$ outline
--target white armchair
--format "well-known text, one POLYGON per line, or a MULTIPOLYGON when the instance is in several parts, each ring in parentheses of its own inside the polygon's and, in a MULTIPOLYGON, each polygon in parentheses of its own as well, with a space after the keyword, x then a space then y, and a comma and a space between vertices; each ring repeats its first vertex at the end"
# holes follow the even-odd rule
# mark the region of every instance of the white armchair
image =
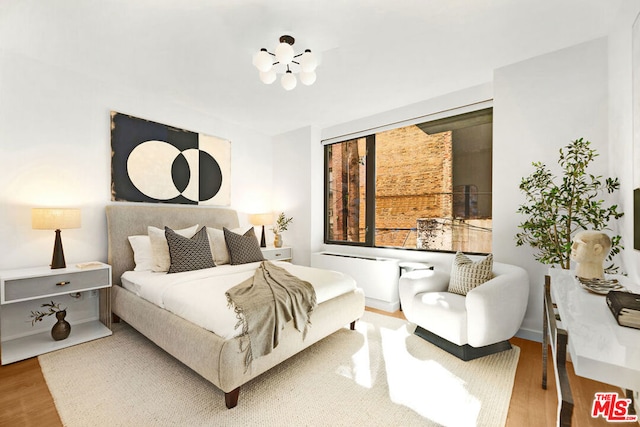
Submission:
POLYGON ((447 292, 450 277, 448 273, 436 270, 426 270, 412 271, 401 276, 399 283, 399 292, 402 309, 407 319, 417 325, 416 334, 464 360, 469 360, 512 348, 507 340, 513 337, 520 328, 527 307, 529 290, 529 280, 527 272, 522 267, 493 262, 493 278, 468 292, 466 296, 447 292))

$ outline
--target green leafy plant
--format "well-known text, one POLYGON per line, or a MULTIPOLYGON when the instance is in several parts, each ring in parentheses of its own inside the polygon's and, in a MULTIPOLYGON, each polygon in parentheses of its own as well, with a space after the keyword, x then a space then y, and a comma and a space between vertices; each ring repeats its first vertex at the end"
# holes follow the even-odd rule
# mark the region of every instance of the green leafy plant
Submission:
POLYGON ((37 323, 42 321, 44 317, 50 316, 58 312, 67 310, 65 309, 67 308, 61 309, 59 303, 55 303, 52 301, 49 303, 45 303, 40 306, 43 308, 48 307, 48 310, 44 311, 31 311, 31 316, 32 320, 31 322, 33 327, 37 323))
POLYGON ((292 217, 288 218, 287 219, 284 213, 285 212, 281 212, 278 217, 275 225, 272 229, 272 231, 276 234, 280 234, 281 232, 286 231, 289 225, 292 221, 293 219, 292 217))
MULTIPOLYGON (((542 162, 532 162, 535 169, 534 173, 522 179, 519 188, 524 193, 526 201, 516 211, 528 217, 518 227, 522 230, 516 234, 516 246, 528 244, 536 250, 535 259, 542 263, 569 269, 572 237, 577 231, 589 229, 599 231, 608 229, 609 220, 623 217, 623 213, 618 211, 618 205, 606 206, 601 198, 602 192, 612 193, 620 188, 620 184, 617 178, 606 178, 603 183, 602 177, 587 173, 588 166, 598 155, 596 151, 590 147, 591 142, 580 138, 560 149, 558 162, 562 169, 561 181, 556 184, 557 178, 542 162)), ((611 261, 623 248, 621 244, 621 235, 611 236, 612 246, 606 261, 611 261)), ((609 273, 618 272, 619 268, 613 263, 604 269, 609 273)))

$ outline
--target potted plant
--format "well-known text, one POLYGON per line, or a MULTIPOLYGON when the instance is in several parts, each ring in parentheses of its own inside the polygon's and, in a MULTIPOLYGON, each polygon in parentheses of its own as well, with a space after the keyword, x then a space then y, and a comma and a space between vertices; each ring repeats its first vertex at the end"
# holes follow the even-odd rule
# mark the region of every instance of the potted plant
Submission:
POLYGON ((274 233, 274 247, 282 247, 282 240, 281 233, 286 230, 293 219, 292 217, 288 218, 285 216, 284 212, 281 212, 278 217, 274 226, 272 229, 274 233))
MULTIPOLYGON (((609 221, 623 216, 616 205, 606 206, 601 197, 602 192, 612 193, 620 188, 619 178, 607 178, 602 182, 602 177, 587 173, 588 166, 598 155, 594 149, 590 148, 590 142, 580 138, 560 149, 558 162, 562 169, 561 181, 556 183, 557 178, 542 162, 533 162, 535 170, 532 174, 522 179, 519 187, 525 196, 526 202, 518 207, 517 212, 527 217, 518 227, 522 230, 515 235, 517 246, 528 244, 536 250, 535 259, 544 264, 569 269, 572 240, 573 235, 579 230, 589 230, 602 231, 608 228, 609 221)), ((607 259, 612 263, 604 269, 609 273, 617 273, 619 268, 612 261, 614 256, 622 249, 620 235, 611 236, 612 246, 607 259)))
POLYGON ((52 302, 42 304, 41 307, 46 307, 49 309, 45 311, 31 311, 32 325, 33 326, 38 322, 42 321, 44 317, 55 315, 57 320, 51 331, 52 338, 57 341, 65 339, 69 336, 71 329, 71 325, 65 320, 66 314, 66 308, 61 309, 59 303, 52 302))

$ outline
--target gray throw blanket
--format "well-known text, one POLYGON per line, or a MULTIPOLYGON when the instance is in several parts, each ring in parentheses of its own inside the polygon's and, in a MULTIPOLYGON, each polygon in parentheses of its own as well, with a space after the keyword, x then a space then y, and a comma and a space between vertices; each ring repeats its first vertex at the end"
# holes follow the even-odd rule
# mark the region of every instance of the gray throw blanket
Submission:
POLYGON ((295 328, 302 333, 304 339, 310 322, 309 317, 316 305, 316 294, 312 285, 291 274, 286 270, 267 261, 263 261, 256 271, 253 277, 230 289, 225 293, 229 304, 233 307, 243 328, 242 334, 248 342, 246 346, 245 367, 249 367, 253 359, 270 353, 278 345, 280 334, 286 323, 293 320, 295 328))

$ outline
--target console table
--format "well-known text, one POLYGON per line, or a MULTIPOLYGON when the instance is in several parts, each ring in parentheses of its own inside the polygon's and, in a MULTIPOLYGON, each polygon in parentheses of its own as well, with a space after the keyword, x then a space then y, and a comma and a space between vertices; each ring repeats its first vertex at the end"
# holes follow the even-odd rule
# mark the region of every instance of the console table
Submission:
MULTIPOLYGON (((551 347, 558 391, 559 406, 558 411, 558 425, 570 425, 573 407, 573 403, 565 365, 567 350, 570 355, 576 375, 621 387, 627 391, 627 397, 632 398, 632 390, 640 390, 640 330, 619 326, 608 308, 604 295, 595 294, 582 288, 571 270, 550 269, 545 281, 544 313, 543 324, 543 370, 542 387, 546 389, 547 356, 549 343, 551 347)), ((622 276, 615 276, 630 292, 640 293, 640 287, 622 276)))

